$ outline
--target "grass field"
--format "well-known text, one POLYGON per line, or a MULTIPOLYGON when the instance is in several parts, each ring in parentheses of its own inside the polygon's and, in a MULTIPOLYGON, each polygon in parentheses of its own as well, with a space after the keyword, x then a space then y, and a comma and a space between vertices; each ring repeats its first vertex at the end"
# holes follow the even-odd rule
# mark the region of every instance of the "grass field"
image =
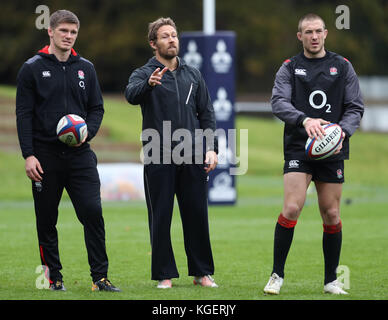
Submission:
MULTIPOLYGON (((311 300, 386 300, 388 296, 387 254, 388 224, 387 208, 388 204, 388 171, 386 165, 388 158, 388 149, 385 135, 357 132, 351 140, 351 160, 346 163, 344 188, 341 214, 343 223, 343 246, 340 264, 348 267, 350 271, 350 287, 348 296, 331 296, 322 293, 323 285, 322 224, 320 219, 314 189, 308 196, 305 207, 298 223, 286 267, 285 282, 280 296, 264 296, 262 291, 271 271, 274 226, 282 205, 282 125, 276 121, 250 117, 237 117, 237 127, 249 129, 249 169, 247 175, 237 176, 238 201, 235 206, 211 206, 209 212, 211 238, 216 270, 214 276, 219 286, 216 290, 192 286, 192 279, 188 277, 179 212, 175 209, 172 228, 173 247, 180 275, 171 290, 157 290, 154 282, 150 280, 150 250, 146 207, 144 202, 104 202, 103 206, 106 229, 107 251, 110 260, 109 279, 123 290, 118 294, 94 293, 90 290, 91 284, 82 228, 67 197, 61 202, 58 226, 59 242, 66 292, 54 292, 36 289, 35 282, 40 274, 35 273, 36 266, 40 265, 33 207, 29 184, 24 172, 24 162, 17 150, 0 149, 0 279, 0 300, 111 300, 311 300)), ((110 142, 139 143, 140 110, 127 106, 121 99, 106 98, 104 126, 110 134, 103 138, 110 142)), ((0 87, 0 114, 12 109, 14 88, 0 87)))

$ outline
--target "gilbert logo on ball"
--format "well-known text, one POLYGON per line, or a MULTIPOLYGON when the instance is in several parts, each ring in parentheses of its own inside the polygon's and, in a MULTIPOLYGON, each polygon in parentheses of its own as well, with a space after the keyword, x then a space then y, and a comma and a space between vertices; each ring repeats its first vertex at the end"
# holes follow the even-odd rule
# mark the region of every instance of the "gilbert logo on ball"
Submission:
POLYGON ((306 154, 310 159, 319 160, 324 159, 332 155, 336 151, 340 144, 343 138, 343 133, 342 128, 337 124, 331 123, 323 126, 325 133, 324 137, 322 139, 308 138, 306 142, 305 149, 306 154))
POLYGON ((83 118, 77 115, 73 114, 69 114, 64 116, 60 119, 58 123, 56 132, 59 140, 67 145, 72 146, 79 144, 85 137, 87 133, 87 126, 83 118))

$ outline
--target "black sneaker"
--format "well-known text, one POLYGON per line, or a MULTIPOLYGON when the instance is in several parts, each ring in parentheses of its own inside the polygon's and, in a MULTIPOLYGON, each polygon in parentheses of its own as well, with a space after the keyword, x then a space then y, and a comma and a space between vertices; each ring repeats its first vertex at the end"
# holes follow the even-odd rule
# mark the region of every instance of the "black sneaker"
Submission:
POLYGON ((121 290, 113 285, 108 279, 104 278, 103 278, 98 281, 93 283, 92 284, 92 291, 104 291, 117 292, 121 292, 121 290))
POLYGON ((51 284, 50 285, 49 289, 55 291, 66 291, 66 287, 65 289, 64 284, 62 280, 56 280, 51 284))

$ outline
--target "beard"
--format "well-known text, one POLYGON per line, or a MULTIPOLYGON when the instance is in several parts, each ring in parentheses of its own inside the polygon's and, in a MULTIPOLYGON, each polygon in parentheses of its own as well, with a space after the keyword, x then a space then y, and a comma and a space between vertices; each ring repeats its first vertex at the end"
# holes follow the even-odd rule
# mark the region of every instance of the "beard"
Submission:
POLYGON ((175 45, 177 46, 171 47, 170 47, 166 49, 161 48, 158 44, 157 46, 157 50, 160 56, 165 59, 167 60, 171 60, 178 56, 179 52, 179 44, 175 45), (173 53, 168 50, 172 48, 173 48, 177 49, 175 51, 177 52, 173 53))

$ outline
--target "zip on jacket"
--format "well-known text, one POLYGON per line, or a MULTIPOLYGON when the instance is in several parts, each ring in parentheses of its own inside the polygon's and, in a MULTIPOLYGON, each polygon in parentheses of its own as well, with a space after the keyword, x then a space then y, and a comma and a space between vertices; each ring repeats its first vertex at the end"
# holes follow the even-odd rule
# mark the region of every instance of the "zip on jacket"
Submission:
POLYGON ((94 66, 91 62, 81 57, 72 49, 69 58, 66 62, 60 62, 54 55, 49 53, 47 45, 34 56, 25 62, 18 73, 17 82, 16 107, 17 128, 19 141, 22 152, 24 158, 34 154, 34 146, 39 145, 51 146, 55 144, 59 146, 64 146, 58 139, 56 133, 56 127, 59 120, 66 114, 73 113, 84 118, 88 127, 88 142, 94 137, 100 127, 104 112, 102 96, 94 66))
MULTIPOLYGON (((163 134, 163 121, 170 121, 172 132, 177 129, 187 129, 191 132, 194 140, 196 129, 207 129, 216 130, 216 124, 214 111, 210 95, 204 80, 201 74, 197 69, 187 65, 183 60, 178 58, 178 65, 174 76, 171 71, 167 71, 161 80, 162 84, 151 87, 148 82, 149 78, 156 68, 162 69, 166 67, 153 57, 143 66, 133 71, 129 78, 127 86, 125 90, 125 96, 128 102, 133 105, 140 105, 142 110, 143 120, 143 130, 148 129, 156 129, 162 138, 163 134)), ((218 147, 216 137, 213 148, 217 153, 218 147)))

